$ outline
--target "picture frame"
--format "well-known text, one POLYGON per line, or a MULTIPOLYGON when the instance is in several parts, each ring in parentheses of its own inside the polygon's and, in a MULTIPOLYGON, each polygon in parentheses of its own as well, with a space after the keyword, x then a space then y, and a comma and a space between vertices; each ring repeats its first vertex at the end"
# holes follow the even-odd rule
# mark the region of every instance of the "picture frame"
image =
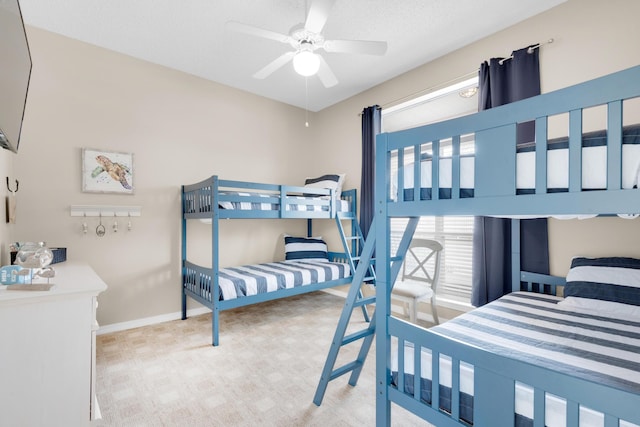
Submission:
POLYGON ((134 174, 133 153, 127 153, 85 148, 82 151, 82 191, 94 193, 108 193, 133 194, 134 190, 134 174))

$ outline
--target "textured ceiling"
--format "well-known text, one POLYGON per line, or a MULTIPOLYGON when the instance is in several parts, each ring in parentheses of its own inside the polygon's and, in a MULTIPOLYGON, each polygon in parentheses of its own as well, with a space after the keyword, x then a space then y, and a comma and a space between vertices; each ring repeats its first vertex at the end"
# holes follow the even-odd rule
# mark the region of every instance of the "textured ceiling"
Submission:
POLYGON ((225 29, 226 21, 236 21, 287 35, 294 25, 304 23, 310 0, 20 0, 23 16, 26 24, 99 46, 312 111, 323 109, 445 54, 560 4, 563 0, 338 0, 331 9, 322 33, 328 39, 382 40, 388 42, 388 50, 384 56, 320 52, 338 79, 338 85, 325 89, 316 76, 305 79, 294 72, 290 63, 263 80, 252 78, 253 74, 279 56, 293 49, 289 45, 225 29))

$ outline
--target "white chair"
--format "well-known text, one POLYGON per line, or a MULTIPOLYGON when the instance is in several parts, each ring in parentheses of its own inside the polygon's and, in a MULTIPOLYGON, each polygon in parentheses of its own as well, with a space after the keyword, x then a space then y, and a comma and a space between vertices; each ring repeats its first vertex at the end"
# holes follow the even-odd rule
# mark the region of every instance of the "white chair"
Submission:
POLYGON ((440 267, 441 255, 443 248, 442 244, 434 240, 422 239, 413 239, 408 250, 402 269, 402 275, 400 280, 397 280, 392 289, 392 295, 402 302, 411 322, 415 323, 417 319, 417 310, 418 302, 423 301, 430 300, 432 313, 435 325, 439 323, 436 307, 436 290, 440 273, 440 267), (430 265, 433 267, 430 272, 427 264, 433 259, 430 265), (414 267, 408 271, 409 267, 414 267))

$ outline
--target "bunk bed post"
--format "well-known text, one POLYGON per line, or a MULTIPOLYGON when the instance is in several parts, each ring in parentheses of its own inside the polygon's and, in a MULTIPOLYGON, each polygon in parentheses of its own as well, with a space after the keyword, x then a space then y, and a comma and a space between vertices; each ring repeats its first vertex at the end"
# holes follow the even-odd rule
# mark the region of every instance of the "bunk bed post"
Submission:
POLYGON ((512 292, 516 292, 521 290, 521 274, 520 251, 520 219, 511 219, 511 256, 512 292))
MULTIPOLYGON (((374 217, 376 236, 376 304, 375 319, 377 327, 376 334, 376 423, 378 427, 391 425, 391 407, 388 395, 388 378, 390 374, 388 363, 391 353, 391 340, 388 334, 388 325, 387 320, 390 313, 390 294, 389 290, 390 262, 390 241, 388 237, 390 232, 390 222, 387 211, 388 185, 389 177, 386 171, 390 170, 389 165, 390 159, 387 148, 388 138, 386 134, 381 134, 376 137, 376 165, 375 188, 375 213, 374 217)), ((402 190, 402 181, 398 184, 402 190)))
POLYGON ((186 241, 187 223, 186 218, 184 214, 185 208, 185 187, 183 184, 181 187, 181 202, 182 206, 181 209, 183 213, 182 215, 181 234, 181 276, 181 319, 184 320, 187 318, 187 296, 184 284, 184 279, 186 272, 186 266, 185 264, 187 257, 186 241))
MULTIPOLYGON (((351 221, 351 234, 354 235, 356 234, 356 230, 360 230, 359 224, 356 199, 357 201, 357 190, 353 188, 352 193, 350 200, 350 204, 351 208, 350 210, 353 214, 351 221)), ((357 256, 359 251, 365 244, 363 242, 359 248, 357 239, 352 241, 352 246, 351 250, 352 256, 357 256)))
POLYGON ((219 181, 217 176, 213 176, 211 184, 209 188, 211 204, 213 213, 212 218, 212 268, 211 299, 213 303, 212 316, 212 345, 215 346, 219 345, 219 303, 218 305, 219 292, 219 210, 218 189, 219 181))

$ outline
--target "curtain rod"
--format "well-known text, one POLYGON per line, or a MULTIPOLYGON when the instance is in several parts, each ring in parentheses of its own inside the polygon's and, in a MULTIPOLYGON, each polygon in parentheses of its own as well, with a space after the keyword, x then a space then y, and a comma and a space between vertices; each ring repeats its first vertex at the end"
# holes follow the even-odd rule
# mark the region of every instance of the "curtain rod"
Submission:
MULTIPOLYGON (((539 48, 543 45, 550 44, 554 42, 554 38, 549 38, 546 42, 542 43, 538 43, 538 44, 530 46, 527 50, 527 53, 532 54, 535 49, 539 48)), ((511 56, 502 59, 498 61, 501 66, 505 61, 512 59, 513 59, 513 55, 509 55, 511 56)))
MULTIPOLYGON (((445 87, 451 84, 451 83, 461 81, 467 78, 478 74, 479 68, 474 71, 465 74, 436 85, 415 92, 398 99, 393 100, 381 105, 383 109, 414 98, 418 96, 432 91, 438 87, 445 87)), ((551 38, 544 42, 540 43, 530 46, 527 53, 532 53, 534 49, 540 48, 544 45, 553 43, 555 39, 551 38)), ((500 64, 509 59, 513 58, 512 54, 510 56, 499 61, 500 64)), ((362 115, 362 112, 357 115, 362 115)))

